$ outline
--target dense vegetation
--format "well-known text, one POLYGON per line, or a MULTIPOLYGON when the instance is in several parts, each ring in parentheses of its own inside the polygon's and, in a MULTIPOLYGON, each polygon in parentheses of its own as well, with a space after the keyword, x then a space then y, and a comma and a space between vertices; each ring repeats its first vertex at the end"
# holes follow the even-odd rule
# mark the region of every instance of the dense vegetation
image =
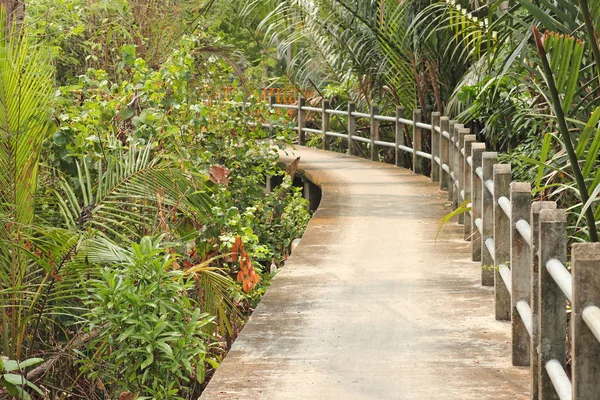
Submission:
MULTIPOLYGON (((206 379, 219 362, 268 285, 274 269, 284 262, 291 241, 301 235, 309 217, 306 203, 288 175, 273 193, 264 193, 265 178, 286 173, 278 164, 278 148, 289 143, 289 132, 280 131, 275 134, 251 126, 260 105, 248 105, 245 112, 237 105, 207 103, 222 87, 244 81, 258 86, 249 61, 260 65, 265 59, 245 59, 210 31, 224 32, 217 21, 208 17, 218 12, 202 2, 75 1, 28 1, 24 22, 0 14, 0 217, 0 355, 0 396, 59 398, 197 398, 206 379)), ((243 99, 244 89, 233 93, 243 99)))
MULTIPOLYGON (((305 201, 278 164, 277 147, 291 143, 291 132, 256 129, 251 123, 285 118, 262 105, 256 88, 267 87, 302 93, 314 105, 326 97, 333 107, 345 109, 351 100, 361 111, 374 104, 391 116, 398 104, 407 111, 423 108, 426 121, 432 111, 440 111, 468 125, 489 147, 503 152, 503 159, 512 164, 515 179, 533 182, 535 197, 558 201, 569 210, 572 240, 595 241, 600 190, 600 105, 597 100, 600 83, 600 3, 596 0, 513 0, 509 1, 449 0, 37 0, 0 2, 10 6, 10 16, 0 15, 0 307, 0 396, 54 398, 195 398, 269 284, 271 266, 281 266, 291 240, 301 235, 308 218, 305 201), (264 193, 264 178, 284 175, 283 184, 272 193, 264 193), (222 101, 224 96, 248 103, 245 107, 222 101)), ((333 119, 332 130, 344 130, 343 121, 333 119)))

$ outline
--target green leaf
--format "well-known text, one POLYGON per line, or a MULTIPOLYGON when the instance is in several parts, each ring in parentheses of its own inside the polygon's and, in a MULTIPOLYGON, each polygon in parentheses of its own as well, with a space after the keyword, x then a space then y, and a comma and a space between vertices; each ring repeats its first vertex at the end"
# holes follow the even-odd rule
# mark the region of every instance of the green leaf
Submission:
POLYGON ((155 344, 155 346, 163 351, 167 356, 172 357, 173 355, 173 351, 171 347, 166 343, 161 341, 157 341, 155 344))
POLYGON ((119 117, 124 121, 129 119, 134 116, 135 113, 134 112, 131 108, 127 107, 124 107, 119 110, 119 117))
POLYGON ((26 385, 35 391, 42 396, 44 396, 45 395, 43 391, 37 386, 31 382, 29 381, 25 381, 26 385))
POLYGON ((140 365, 140 369, 143 370, 147 367, 152 364, 154 360, 154 356, 153 353, 150 353, 144 362, 140 365))
POLYGON ((9 383, 16 385, 24 385, 26 381, 24 377, 21 375, 8 373, 2 375, 3 379, 7 381, 9 383))
POLYGON ((42 358, 31 358, 19 363, 19 368, 22 369, 35 365, 42 363, 45 360, 42 358))
POLYGON ((3 370, 7 372, 11 372, 19 369, 19 365, 18 365, 17 361, 13 360, 9 360, 5 362, 3 370))

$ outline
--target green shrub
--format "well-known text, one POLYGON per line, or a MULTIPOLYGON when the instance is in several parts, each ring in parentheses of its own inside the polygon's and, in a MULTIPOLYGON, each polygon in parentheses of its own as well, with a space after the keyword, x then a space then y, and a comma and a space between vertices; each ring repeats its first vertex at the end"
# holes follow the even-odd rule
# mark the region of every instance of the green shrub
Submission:
POLYGON ((130 260, 119 268, 107 268, 102 271, 101 278, 92 282, 88 304, 91 310, 88 316, 91 330, 96 329, 101 331, 91 344, 90 353, 94 355, 83 366, 90 377, 96 379, 112 393, 125 391, 157 399, 171 399, 194 386, 193 379, 200 383, 204 381, 206 354, 212 340, 208 333, 214 318, 200 311, 190 292, 195 284, 181 271, 173 269, 174 257, 161 248, 160 240, 154 241, 145 236, 139 244, 132 244, 130 260))

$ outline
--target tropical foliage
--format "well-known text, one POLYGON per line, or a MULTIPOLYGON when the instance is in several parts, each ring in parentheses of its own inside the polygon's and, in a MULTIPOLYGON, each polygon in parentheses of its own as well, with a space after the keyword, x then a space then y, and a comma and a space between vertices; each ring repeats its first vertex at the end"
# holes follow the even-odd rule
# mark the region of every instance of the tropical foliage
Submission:
POLYGON ((306 87, 315 82, 329 89, 320 91, 337 107, 345 108, 344 101, 354 101, 360 110, 375 102, 390 116, 394 113, 392 106, 403 105, 406 113, 416 106, 424 110, 426 117, 432 111, 440 111, 466 124, 492 149, 509 153, 502 158, 511 163, 517 179, 528 180, 535 184, 535 195, 545 199, 556 199, 571 211, 571 232, 576 240, 596 240, 595 227, 600 216, 597 206, 600 178, 598 171, 598 146, 600 139, 597 116, 598 64, 600 57, 597 40, 599 3, 587 0, 529 1, 406 0, 402 1, 370 0, 330 0, 269 2, 256 0, 246 7, 247 18, 260 18, 259 30, 267 42, 278 46, 289 77, 298 85, 306 87), (543 46, 536 46, 532 26, 543 33, 543 46))
MULTIPOLYGON (((282 266, 292 240, 301 235, 309 217, 306 201, 278 163, 278 148, 290 143, 289 132, 254 129, 258 105, 252 97, 244 97, 250 104, 244 109, 232 103, 205 103, 224 85, 242 81, 242 69, 230 47, 217 45, 199 28, 212 3, 180 2, 179 7, 167 7, 165 2, 38 0, 31 2, 25 24, 9 28, 4 10, 0 16, 0 264, 0 396, 59 398, 196 398, 268 285, 273 267, 282 266), (279 175, 284 183, 271 193, 264 193, 265 178, 279 175)), ((242 99, 245 91, 235 92, 242 99)))
MULTIPOLYGON (((273 268, 284 262, 291 240, 301 235, 309 217, 302 195, 278 164, 278 148, 291 142, 291 131, 261 129, 263 121, 285 126, 286 115, 267 109, 253 90, 262 87, 303 93, 313 105, 327 97, 332 107, 346 110, 350 101, 363 111, 374 104, 391 116, 400 105, 408 116, 414 108, 423 109, 426 121, 433 110, 442 112, 468 125, 489 148, 501 151, 518 180, 531 181, 537 198, 557 200, 570 211, 570 234, 574 240, 595 241, 600 212, 600 105, 597 100, 600 83, 600 3, 596 0, 483 1, 469 0, 223 0, 140 1, 136 0, 30 0, 25 14, 0 15, 0 347, 0 384, 10 396, 109 398, 119 397, 192 398, 198 393, 267 287, 273 268), (270 194, 263 190, 265 177, 281 176, 283 183, 270 194)), ((344 120, 331 118, 331 130, 345 130, 344 120)))

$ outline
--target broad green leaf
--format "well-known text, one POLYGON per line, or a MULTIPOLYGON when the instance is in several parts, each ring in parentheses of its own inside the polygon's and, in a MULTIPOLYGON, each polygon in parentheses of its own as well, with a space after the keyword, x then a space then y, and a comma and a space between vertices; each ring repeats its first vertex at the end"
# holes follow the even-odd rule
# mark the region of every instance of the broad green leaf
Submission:
POLYGON ((140 369, 143 370, 147 367, 152 364, 154 360, 154 356, 153 353, 149 353, 145 361, 140 365, 140 369))
POLYGON ((9 373, 7 373, 2 375, 2 378, 8 382, 14 385, 24 385, 26 381, 24 377, 21 375, 9 373))

